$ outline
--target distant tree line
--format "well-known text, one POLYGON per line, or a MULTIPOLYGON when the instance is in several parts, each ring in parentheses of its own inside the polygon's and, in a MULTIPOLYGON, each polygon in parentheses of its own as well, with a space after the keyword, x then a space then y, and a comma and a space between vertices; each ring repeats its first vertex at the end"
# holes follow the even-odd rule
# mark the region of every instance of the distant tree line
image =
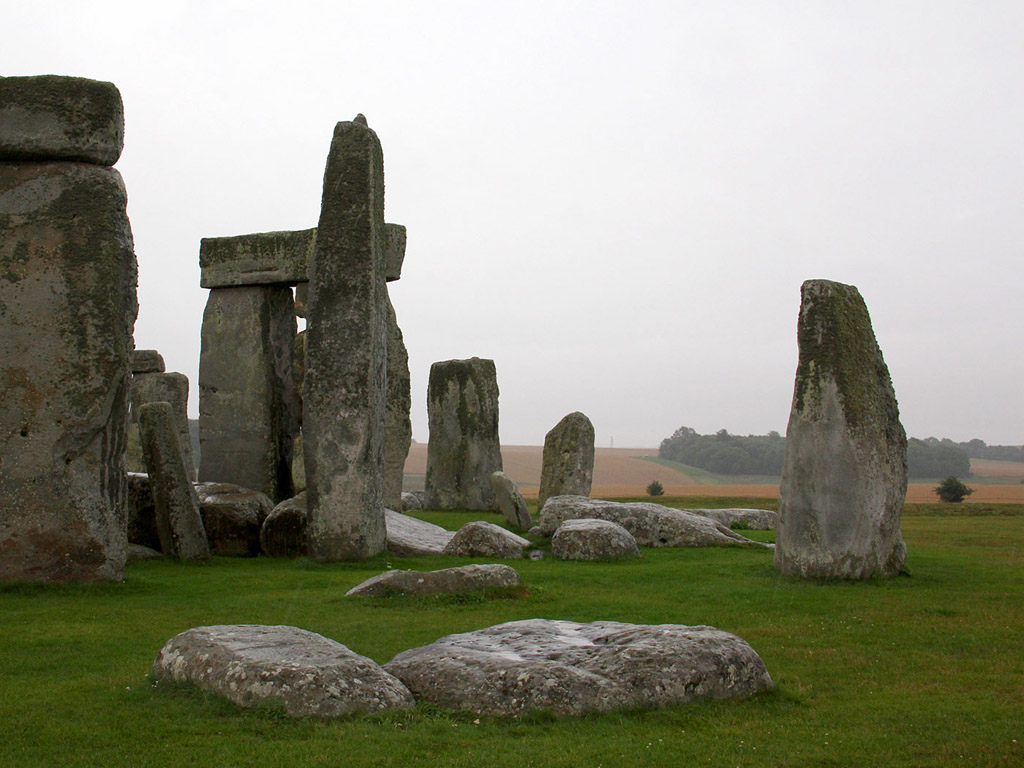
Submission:
MULTIPOLYGON (((724 428, 713 435, 701 435, 691 428, 683 426, 661 442, 658 457, 725 475, 781 475, 785 451, 785 438, 773 430, 766 435, 731 436, 724 428)), ((998 459, 1024 462, 1024 450, 1018 446, 988 446, 982 441, 976 439, 966 443, 956 443, 948 439, 929 438, 923 440, 914 438, 908 439, 908 467, 910 476, 922 478, 970 477, 970 458, 998 459)))

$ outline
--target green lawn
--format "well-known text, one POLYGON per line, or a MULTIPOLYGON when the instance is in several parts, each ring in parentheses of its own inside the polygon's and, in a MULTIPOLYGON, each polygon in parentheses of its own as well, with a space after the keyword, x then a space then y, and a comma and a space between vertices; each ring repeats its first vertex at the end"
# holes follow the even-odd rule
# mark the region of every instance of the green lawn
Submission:
MULTIPOLYGON (((909 549, 909 577, 859 584, 819 585, 784 580, 772 569, 772 552, 745 549, 645 550, 641 560, 616 564, 515 561, 530 592, 521 598, 347 600, 344 591, 387 567, 433 569, 471 562, 465 558, 399 559, 384 555, 360 564, 321 565, 303 561, 215 559, 205 566, 162 562, 130 564, 124 584, 97 586, 11 586, 0 588, 0 766, 486 766, 871 766, 1022 765, 1024 734, 1024 506, 1003 505, 986 514, 958 515, 954 504, 909 506, 902 525, 909 549), (446 712, 422 706, 408 713, 331 722, 295 721, 273 710, 247 711, 183 688, 153 689, 145 676, 164 641, 188 627, 219 623, 292 624, 327 635, 378 661, 446 634, 532 617, 714 625, 744 637, 761 654, 776 682, 776 692, 750 700, 561 720, 539 715, 509 720, 446 712)), ((495 516, 424 513, 448 526, 495 516)), ((772 506, 762 500, 745 499, 743 506, 772 506)))

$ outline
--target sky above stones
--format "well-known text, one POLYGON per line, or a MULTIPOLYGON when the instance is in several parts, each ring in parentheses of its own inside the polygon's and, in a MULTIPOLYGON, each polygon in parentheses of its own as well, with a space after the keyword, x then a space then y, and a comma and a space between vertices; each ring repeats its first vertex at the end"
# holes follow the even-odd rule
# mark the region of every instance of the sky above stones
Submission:
POLYGON ((784 433, 792 396, 800 283, 813 277, 857 285, 869 307, 909 434, 1016 445, 1024 441, 1022 328, 1024 324, 1024 4, 1015 1, 865 0, 858 2, 516 0, 512 2, 79 2, 5 3, 1 75, 66 74, 113 81, 125 102, 126 142, 118 167, 126 182, 140 275, 136 345, 161 350, 169 368, 189 375, 192 416, 196 416, 201 317, 207 293, 199 287, 199 238, 316 226, 325 162, 334 124, 364 112, 385 148, 386 220, 409 227, 403 280, 389 286, 411 359, 414 439, 427 441, 426 384, 431 361, 478 356, 496 360, 503 444, 538 444, 564 414, 581 409, 595 424, 598 446, 653 447, 682 424, 703 432, 784 433))

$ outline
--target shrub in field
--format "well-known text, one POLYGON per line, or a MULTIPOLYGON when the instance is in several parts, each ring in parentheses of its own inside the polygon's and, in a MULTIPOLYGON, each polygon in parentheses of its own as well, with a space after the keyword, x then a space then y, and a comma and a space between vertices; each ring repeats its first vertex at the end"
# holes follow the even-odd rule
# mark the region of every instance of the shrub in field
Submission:
POLYGON ((961 502, 974 491, 956 477, 949 476, 934 489, 941 501, 946 502, 961 502))
POLYGON ((647 484, 646 491, 649 496, 660 496, 664 494, 664 489, 661 483, 657 480, 653 480, 648 486, 647 484))

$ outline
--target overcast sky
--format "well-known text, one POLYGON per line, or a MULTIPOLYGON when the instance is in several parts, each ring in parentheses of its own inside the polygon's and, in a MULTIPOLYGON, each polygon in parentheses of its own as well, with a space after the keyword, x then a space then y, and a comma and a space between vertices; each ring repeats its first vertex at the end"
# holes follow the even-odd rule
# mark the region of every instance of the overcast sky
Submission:
POLYGON ((1024 3, 970 0, 619 2, 387 2, 28 2, 1 0, 5 30, 0 75, 65 74, 113 81, 125 100, 126 140, 121 162, 140 271, 136 347, 160 349, 170 369, 189 375, 195 417, 201 320, 207 292, 198 287, 200 238, 316 226, 324 166, 335 123, 364 112, 385 148, 386 220, 409 227, 403 279, 389 287, 411 357, 414 439, 426 442, 426 382, 432 361, 477 356, 496 360, 503 444, 541 444, 548 429, 573 409, 591 416, 599 445, 653 447, 681 425, 744 434, 786 429, 797 357, 795 333, 801 281, 822 277, 857 285, 868 304, 909 435, 1024 443, 1024 265, 1024 3))

